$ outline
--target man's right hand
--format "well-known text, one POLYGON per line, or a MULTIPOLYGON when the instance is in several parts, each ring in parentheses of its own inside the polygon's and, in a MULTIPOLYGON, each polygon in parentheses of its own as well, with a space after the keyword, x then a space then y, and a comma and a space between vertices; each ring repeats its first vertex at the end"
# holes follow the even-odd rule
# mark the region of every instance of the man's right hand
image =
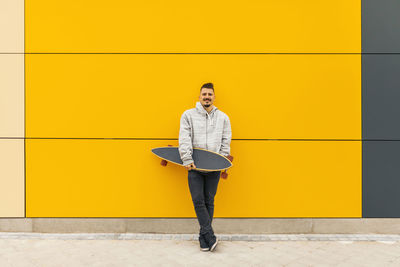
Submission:
POLYGON ((190 163, 192 164, 189 164, 185 166, 184 167, 189 171, 196 168, 197 167, 193 164, 195 163, 190 163))

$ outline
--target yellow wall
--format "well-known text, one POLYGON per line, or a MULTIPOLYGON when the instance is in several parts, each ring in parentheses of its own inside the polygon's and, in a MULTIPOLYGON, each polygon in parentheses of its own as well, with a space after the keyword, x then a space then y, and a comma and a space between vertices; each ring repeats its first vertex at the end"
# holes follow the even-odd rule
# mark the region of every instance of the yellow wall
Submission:
MULTIPOLYGON (((187 182, 187 172, 180 166, 169 164, 165 167, 160 166, 160 159, 151 153, 151 148, 168 145, 177 145, 177 140, 104 140, 70 139, 64 140, 34 139, 27 142, 27 217, 186 217, 195 216, 187 182)), ((275 141, 235 140, 232 144, 232 153, 236 156, 227 180, 221 179, 215 201, 216 206, 215 217, 361 217, 361 155, 361 141, 275 141)))
POLYGON ((177 143, 180 116, 184 110, 193 107, 202 83, 212 81, 216 88, 216 105, 230 116, 233 131, 232 154, 236 158, 228 180, 221 179, 216 198, 215 217, 361 217, 361 26, 360 1, 220 1, 189 2, 185 1, 86 1, 52 1, 26 0, 26 52, 31 53, 26 55, 26 149, 27 217, 195 217, 188 188, 186 172, 177 166, 160 167, 158 158, 151 154, 150 148, 177 143), (236 53, 267 53, 263 54, 240 54, 236 53))
POLYGON ((214 82, 216 87, 216 106, 229 115, 232 122, 233 138, 248 139, 343 139, 361 139, 361 55, 170 55, 119 55, 109 54, 39 55, 26 55, 27 69, 26 75, 27 79, 27 137, 114 138, 178 138, 180 116, 185 109, 193 108, 198 97, 201 84, 210 80, 214 82))
POLYGON ((64 53, 71 52, 92 53, 96 52, 173 53, 218 53, 281 52, 294 53, 361 53, 361 0, 332 0, 328 1, 314 0, 289 0, 279 1, 275 0, 221 1, 205 0, 198 2, 179 0, 156 0, 150 1, 110 0, 26 0, 26 24, 27 52, 64 53))

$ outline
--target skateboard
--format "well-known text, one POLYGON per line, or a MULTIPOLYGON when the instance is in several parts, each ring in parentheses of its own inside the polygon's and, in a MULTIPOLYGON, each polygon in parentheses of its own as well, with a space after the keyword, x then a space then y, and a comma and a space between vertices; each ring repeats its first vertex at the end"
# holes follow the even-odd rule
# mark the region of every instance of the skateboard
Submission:
MULTIPOLYGON (((228 168, 232 167, 233 156, 230 155, 227 157, 224 156, 215 152, 204 149, 197 148, 193 148, 192 158, 193 158, 196 169, 194 170, 209 171, 221 171, 221 177, 226 179, 228 175, 226 171, 228 168)), ((162 159, 161 164, 163 166, 167 166, 167 163, 170 162, 178 165, 183 166, 183 163, 180 157, 178 147, 170 146, 165 147, 160 147, 152 149, 152 152, 157 156, 162 159)))

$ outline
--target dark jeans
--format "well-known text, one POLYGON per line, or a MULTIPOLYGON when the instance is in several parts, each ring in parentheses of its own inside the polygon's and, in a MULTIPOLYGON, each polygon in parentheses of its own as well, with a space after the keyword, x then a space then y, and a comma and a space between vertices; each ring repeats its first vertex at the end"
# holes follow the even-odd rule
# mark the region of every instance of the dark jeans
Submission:
POLYGON ((200 234, 210 233, 214 234, 211 224, 212 222, 214 210, 214 198, 216 194, 219 181, 220 177, 220 171, 216 171, 204 173, 194 170, 190 170, 188 173, 188 182, 191 195, 194 206, 195 211, 200 225, 200 234))

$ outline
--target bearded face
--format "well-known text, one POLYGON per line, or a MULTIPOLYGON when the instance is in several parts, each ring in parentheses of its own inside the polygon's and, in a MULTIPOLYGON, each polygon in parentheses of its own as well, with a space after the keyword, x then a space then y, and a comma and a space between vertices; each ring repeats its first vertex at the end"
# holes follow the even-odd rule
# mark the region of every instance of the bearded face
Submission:
POLYGON ((202 88, 200 92, 200 94, 199 98, 200 102, 203 106, 207 108, 214 104, 213 103, 215 98, 214 90, 209 88, 202 88))

